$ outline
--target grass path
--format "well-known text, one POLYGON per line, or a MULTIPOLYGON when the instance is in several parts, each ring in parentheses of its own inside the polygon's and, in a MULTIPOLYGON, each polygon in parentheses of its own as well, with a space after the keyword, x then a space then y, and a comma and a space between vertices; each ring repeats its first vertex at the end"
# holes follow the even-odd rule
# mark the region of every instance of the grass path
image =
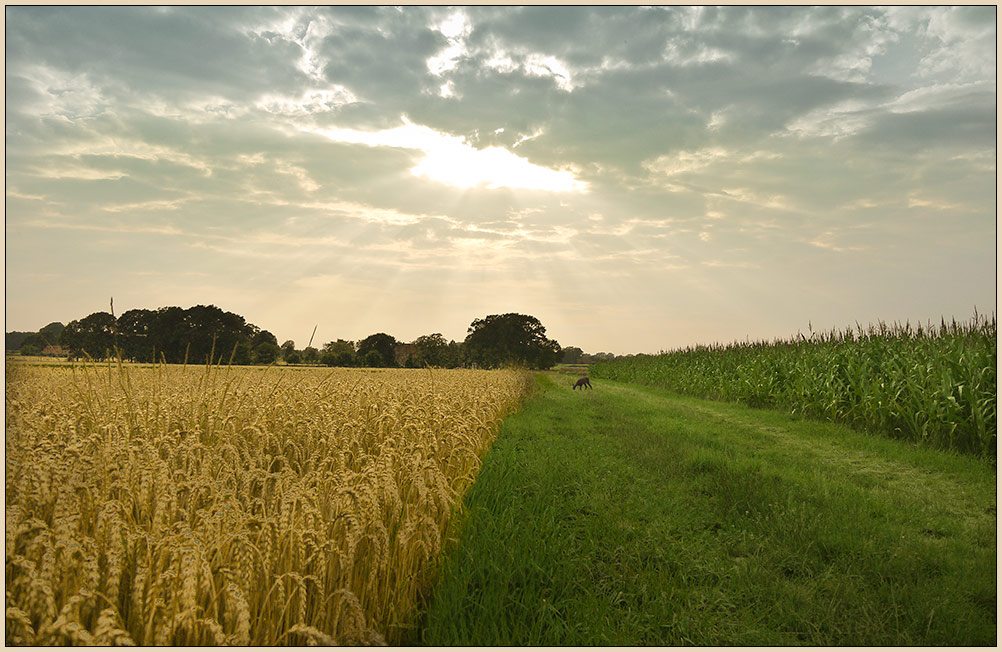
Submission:
POLYGON ((989 463, 764 410, 669 395, 659 390, 601 380, 592 392, 570 391, 571 377, 552 374, 538 376, 540 393, 504 425, 470 494, 416 642, 437 645, 995 645, 996 641, 996 472, 989 463))

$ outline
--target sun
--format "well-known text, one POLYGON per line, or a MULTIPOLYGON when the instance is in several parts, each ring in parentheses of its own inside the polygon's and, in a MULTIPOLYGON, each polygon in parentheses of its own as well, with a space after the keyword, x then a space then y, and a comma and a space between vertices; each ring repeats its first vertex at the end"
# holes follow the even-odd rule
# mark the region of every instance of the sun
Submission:
POLYGON ((310 128, 309 131, 320 134, 336 142, 365 144, 374 147, 393 147, 420 150, 424 156, 411 170, 411 174, 461 189, 482 187, 490 189, 501 188, 521 189, 554 192, 587 192, 588 183, 578 179, 573 171, 565 169, 552 169, 532 163, 504 148, 495 146, 478 149, 462 138, 413 123, 402 115, 402 126, 379 131, 365 131, 337 128, 326 129, 310 128))

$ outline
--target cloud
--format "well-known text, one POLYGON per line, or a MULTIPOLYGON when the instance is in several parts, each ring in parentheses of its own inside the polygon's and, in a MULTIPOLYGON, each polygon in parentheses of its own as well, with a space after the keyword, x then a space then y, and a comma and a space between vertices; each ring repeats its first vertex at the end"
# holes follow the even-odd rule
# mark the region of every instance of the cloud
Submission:
POLYGON ((267 112, 292 117, 296 117, 336 111, 343 106, 357 102, 358 98, 349 90, 342 86, 336 85, 331 89, 312 89, 305 91, 297 97, 272 95, 265 95, 257 101, 256 106, 267 112))
POLYGON ((728 159, 731 155, 727 150, 719 147, 712 147, 694 151, 681 151, 671 155, 662 155, 651 161, 645 162, 644 166, 653 173, 669 177, 706 168, 719 161, 728 159))
POLYGON ((428 71, 435 76, 440 76, 454 69, 462 57, 466 55, 466 39, 473 28, 463 11, 457 10, 435 27, 445 38, 449 45, 427 60, 428 71))
POLYGON ((147 7, 13 7, 8 13, 8 65, 20 66, 33 61, 48 69, 58 69, 71 79, 85 74, 118 104, 156 97, 173 103, 213 94, 242 103, 252 99, 262 90, 287 91, 302 84, 308 77, 288 64, 301 57, 301 46, 282 38, 248 37, 238 25, 284 11, 264 8, 183 7, 160 13, 147 7))
POLYGON ((177 236, 182 235, 188 235, 171 226, 111 224, 78 223, 58 222, 41 219, 33 219, 21 223, 21 225, 41 229, 61 229, 105 232, 110 233, 136 233, 177 236))
POLYGON ((919 72, 925 75, 964 81, 972 79, 983 79, 994 75, 997 63, 995 43, 996 37, 996 8, 985 6, 956 7, 937 7, 927 9, 919 22, 925 24, 924 34, 934 43, 919 64, 919 72))
POLYGON ((719 260, 710 260, 702 262, 703 267, 716 268, 754 269, 762 267, 758 264, 742 261, 727 260, 723 261, 719 260))
POLYGON ((45 201, 45 196, 40 194, 27 194, 20 191, 15 187, 8 185, 5 190, 5 196, 8 198, 13 198, 31 201, 45 201))
POLYGON ((832 251, 838 253, 853 251, 863 251, 866 247, 858 246, 838 245, 833 242, 835 235, 832 231, 826 231, 815 238, 809 241, 809 244, 815 247, 832 251))

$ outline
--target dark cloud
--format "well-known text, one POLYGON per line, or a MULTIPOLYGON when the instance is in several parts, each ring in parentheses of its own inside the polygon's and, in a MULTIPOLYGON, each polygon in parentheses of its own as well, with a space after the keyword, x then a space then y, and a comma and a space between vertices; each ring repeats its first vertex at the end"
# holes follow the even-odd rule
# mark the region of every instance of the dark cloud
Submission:
POLYGON ((856 135, 857 142, 868 147, 892 147, 899 152, 912 154, 932 149, 966 150, 972 148, 978 149, 989 146, 995 141, 997 119, 995 107, 986 100, 970 104, 961 104, 957 106, 899 113, 884 113, 876 117, 870 127, 856 135))
MULTIPOLYGON (((427 69, 426 60, 447 44, 443 36, 420 24, 415 24, 412 16, 405 17, 397 12, 377 7, 372 16, 385 18, 385 21, 339 26, 318 46, 317 53, 327 60, 322 73, 327 81, 349 87, 364 100, 365 108, 378 113, 398 111, 392 118, 399 118, 401 98, 419 97, 438 88, 427 69)), ((358 8, 350 16, 370 15, 358 8)), ((332 17, 342 18, 340 11, 332 10, 332 17)))
POLYGON ((286 40, 244 34, 234 27, 254 16, 261 18, 272 12, 251 8, 194 7, 173 8, 164 11, 156 7, 13 7, 7 9, 7 65, 14 67, 42 65, 77 75, 89 75, 120 103, 159 97, 171 102, 208 95, 243 101, 253 100, 261 91, 293 90, 304 83, 305 76, 292 65, 302 54, 298 46, 286 40))

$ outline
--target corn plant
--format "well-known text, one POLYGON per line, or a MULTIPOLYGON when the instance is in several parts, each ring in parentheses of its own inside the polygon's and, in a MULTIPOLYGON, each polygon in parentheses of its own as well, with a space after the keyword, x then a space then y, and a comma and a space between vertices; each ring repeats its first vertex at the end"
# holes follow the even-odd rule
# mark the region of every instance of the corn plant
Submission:
POLYGON ((707 398, 742 402, 752 406, 781 408, 797 414, 847 423, 851 426, 941 448, 990 457, 996 456, 996 318, 976 315, 969 322, 919 326, 879 323, 863 329, 860 325, 781 340, 692 346, 682 349, 592 365, 591 376, 640 383, 707 398))

